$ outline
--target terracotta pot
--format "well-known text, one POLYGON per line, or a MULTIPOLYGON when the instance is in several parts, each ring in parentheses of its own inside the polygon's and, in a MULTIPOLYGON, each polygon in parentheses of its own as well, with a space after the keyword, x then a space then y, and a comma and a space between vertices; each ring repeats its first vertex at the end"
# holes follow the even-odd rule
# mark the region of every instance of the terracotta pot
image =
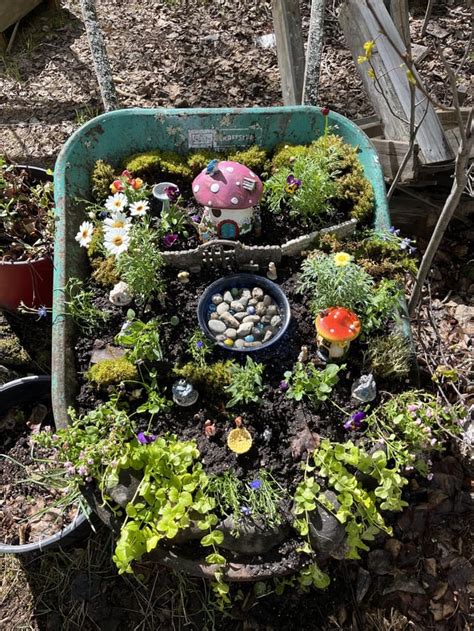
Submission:
MULTIPOLYGON (((53 270, 53 261, 49 258, 44 257, 33 261, 9 262, 0 262, 0 309, 16 310, 22 301, 27 307, 36 308, 43 306, 50 308, 52 304, 53 270)), ((18 166, 18 169, 26 169, 37 183, 53 179, 44 169, 26 166, 18 166)))

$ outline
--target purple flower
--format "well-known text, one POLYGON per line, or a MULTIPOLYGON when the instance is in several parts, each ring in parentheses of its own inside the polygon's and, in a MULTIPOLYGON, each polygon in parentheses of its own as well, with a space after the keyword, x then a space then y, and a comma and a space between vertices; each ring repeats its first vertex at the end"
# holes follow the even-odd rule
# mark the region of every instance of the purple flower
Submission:
POLYGON ((389 232, 397 236, 399 235, 400 231, 400 230, 395 228, 395 226, 391 226, 389 232))
POLYGON ((410 254, 411 253, 415 252, 416 248, 411 245, 414 241, 408 238, 404 238, 400 243, 400 249, 403 250, 408 250, 410 254))
POLYGON ((246 516, 252 515, 251 514, 251 509, 247 506, 241 506, 241 513, 246 516))
POLYGON ((176 203, 180 196, 180 192, 178 187, 173 185, 165 188, 164 192, 172 203, 176 203))
POLYGON ((287 182, 285 189, 286 192, 292 194, 296 192, 300 187, 302 183, 303 182, 299 179, 295 178, 293 174, 289 174, 286 180, 287 182))
POLYGON ((427 478, 427 480, 431 481, 433 479, 434 475, 433 473, 428 473, 427 478))
POLYGON ((87 476, 89 472, 88 471, 87 467, 83 466, 85 465, 80 465, 78 469, 78 474, 83 477, 87 476))
POLYGON ((157 437, 153 434, 146 434, 143 432, 139 432, 137 435, 137 441, 143 445, 149 444, 155 441, 157 437))
POLYGON ((174 233, 170 234, 168 234, 163 237, 163 243, 167 248, 171 248, 178 239, 178 235, 174 233))
POLYGON ((285 380, 281 380, 279 384, 279 389, 283 392, 287 391, 289 389, 289 385, 287 381, 285 380))
POLYGON ((195 215, 191 215, 191 218, 194 223, 200 223, 201 219, 201 216, 197 214, 193 214, 195 215))
POLYGON ((196 347, 197 349, 201 349, 204 345, 203 341, 199 340, 201 341, 196 342, 196 347))
POLYGON ((345 430, 356 430, 360 428, 363 420, 366 416, 366 413, 363 411, 358 411, 351 415, 348 421, 345 422, 343 426, 345 430))
POLYGON ((48 313, 48 311, 46 307, 44 306, 42 306, 37 309, 37 314, 39 319, 47 317, 48 313))
POLYGON ((408 412, 414 412, 419 409, 419 405, 415 404, 409 404, 407 407, 408 412))
POLYGON ((250 484, 250 488, 254 490, 258 490, 261 488, 262 484, 261 480, 257 479, 254 479, 250 484))

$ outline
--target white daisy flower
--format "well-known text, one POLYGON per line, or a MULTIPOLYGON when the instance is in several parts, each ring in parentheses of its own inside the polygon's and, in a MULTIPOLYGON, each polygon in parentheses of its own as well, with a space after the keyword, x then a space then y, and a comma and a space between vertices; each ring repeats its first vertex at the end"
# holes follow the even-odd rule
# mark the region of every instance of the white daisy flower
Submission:
POLYGON ((120 229, 122 228, 127 229, 131 227, 131 219, 121 212, 115 212, 117 213, 112 213, 111 217, 106 218, 104 221, 104 225, 106 229, 120 229))
POLYGON ((116 193, 112 196, 108 197, 105 204, 105 208, 111 212, 121 212, 126 208, 128 204, 128 200, 125 194, 121 193, 116 193))
POLYGON ((78 232, 75 237, 75 240, 78 241, 81 247, 86 247, 90 244, 94 230, 94 227, 92 223, 88 221, 84 221, 80 226, 78 232))
POLYGON ((148 201, 144 200, 140 200, 130 205, 130 214, 133 216, 142 216, 146 215, 146 214, 149 209, 149 205, 148 201))
POLYGON ((121 228, 115 228, 106 231, 104 235, 104 246, 108 252, 117 256, 126 251, 128 248, 130 240, 129 234, 127 229, 121 228))

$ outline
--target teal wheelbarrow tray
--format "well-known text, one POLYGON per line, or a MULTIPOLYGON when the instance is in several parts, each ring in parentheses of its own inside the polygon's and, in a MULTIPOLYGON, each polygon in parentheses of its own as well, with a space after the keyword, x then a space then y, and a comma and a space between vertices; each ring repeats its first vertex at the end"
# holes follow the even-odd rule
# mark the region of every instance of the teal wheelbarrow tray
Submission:
MULTIPOLYGON (((67 425, 67 408, 74 403, 77 385, 74 351, 75 333, 72 321, 64 316, 66 306, 63 288, 71 277, 85 278, 88 272, 87 259, 83 248, 79 248, 74 238, 83 219, 84 200, 91 199, 90 175, 96 160, 101 159, 119 168, 126 156, 155 149, 176 151, 185 154, 192 150, 207 149, 221 150, 245 148, 255 145, 271 150, 280 143, 307 144, 324 134, 325 118, 317 107, 297 106, 285 107, 237 109, 127 109, 104 114, 88 122, 73 134, 64 146, 57 160, 54 175, 57 216, 53 302, 52 365, 52 400, 56 427, 67 425)), ((348 143, 359 148, 359 159, 375 191, 375 224, 377 228, 388 228, 390 224, 383 174, 376 151, 363 131, 345 117, 332 112, 329 115, 329 126, 348 143)), ((212 574, 212 570, 200 562, 181 559, 172 554, 157 551, 161 563, 199 575, 212 574)), ((266 578, 264 558, 261 565, 232 564, 233 580, 252 580, 266 578)), ((281 559, 267 576, 295 572, 294 564, 281 559)))

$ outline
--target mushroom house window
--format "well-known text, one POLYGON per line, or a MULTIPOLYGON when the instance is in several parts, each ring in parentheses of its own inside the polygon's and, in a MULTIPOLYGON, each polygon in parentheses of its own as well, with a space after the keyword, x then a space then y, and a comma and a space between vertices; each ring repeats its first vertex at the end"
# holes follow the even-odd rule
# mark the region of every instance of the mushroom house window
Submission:
POLYGON ((217 218, 221 216, 222 212, 220 209, 212 209, 212 214, 217 218))

